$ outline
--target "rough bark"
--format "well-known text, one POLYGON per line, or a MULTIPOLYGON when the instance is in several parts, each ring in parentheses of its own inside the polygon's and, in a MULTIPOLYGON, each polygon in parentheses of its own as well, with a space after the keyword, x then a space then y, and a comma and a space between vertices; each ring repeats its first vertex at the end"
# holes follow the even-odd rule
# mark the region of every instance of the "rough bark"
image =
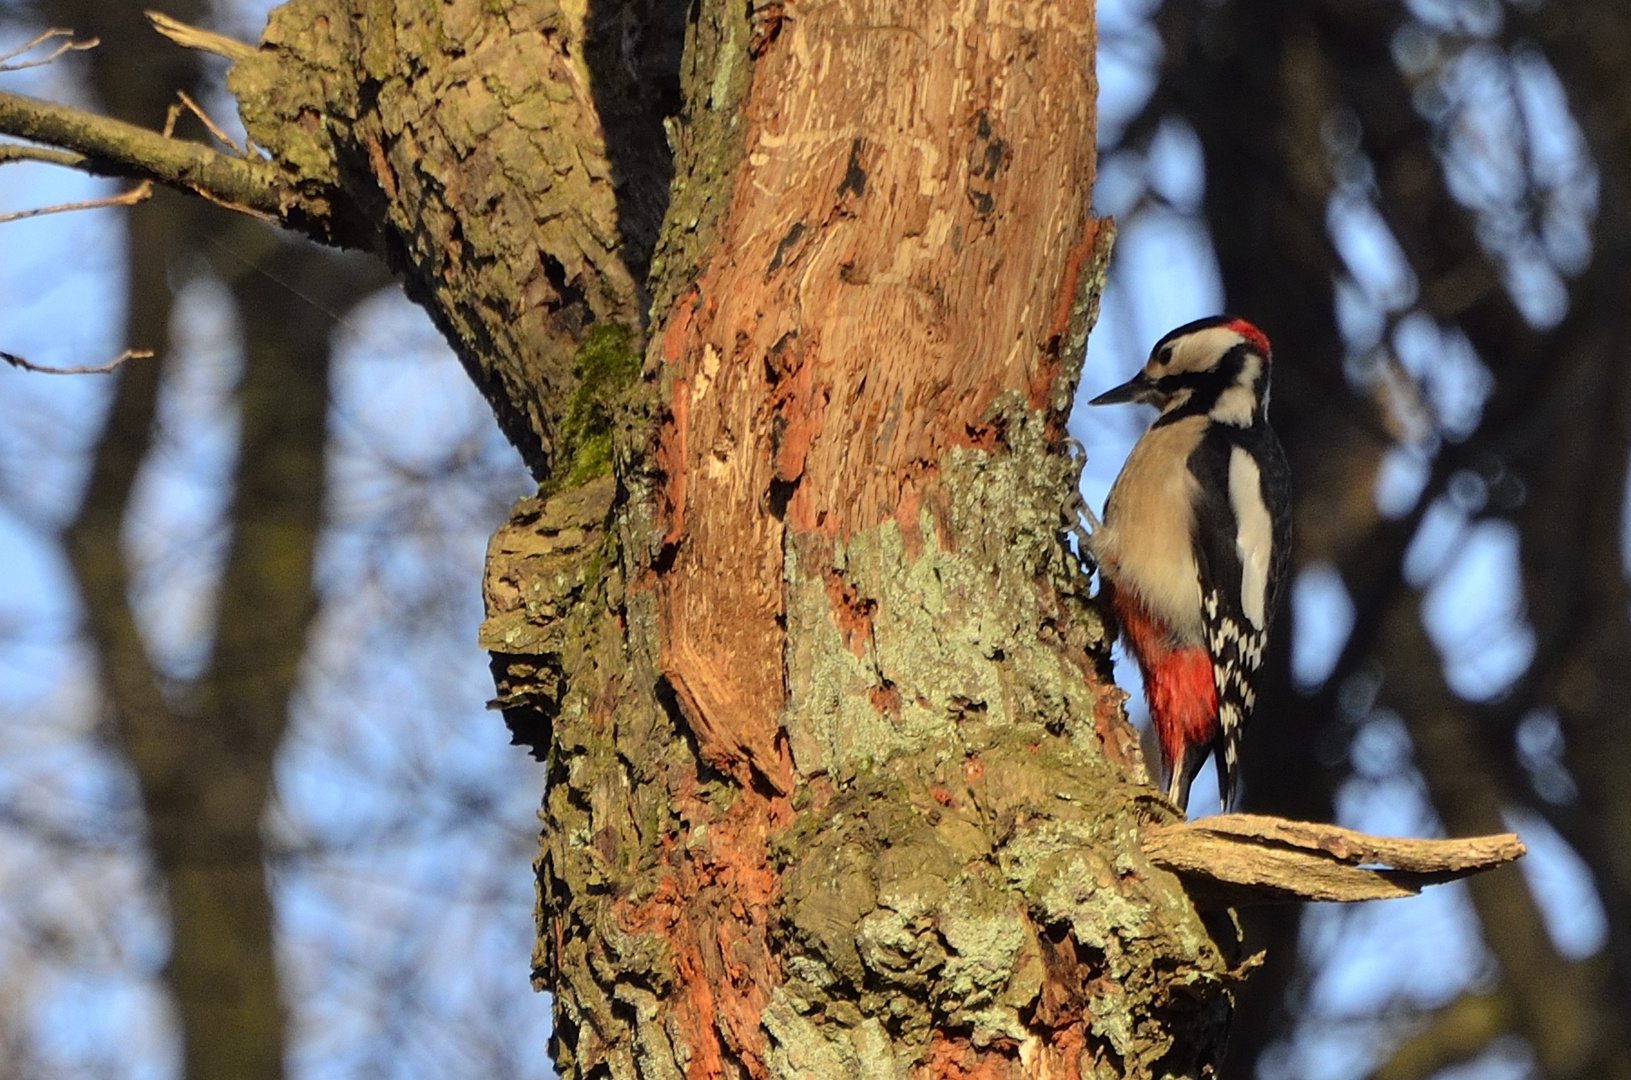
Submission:
POLYGON ((1210 1067, 1227 1013, 1229 965, 1171 881, 1143 858, 1137 818, 1166 814, 1134 787, 1142 771, 1096 666, 1105 641, 1060 534, 1076 474, 1062 448, 1062 426, 1103 254, 1086 211, 1091 175, 1091 36, 1086 9, 918 5, 884 10, 702 8, 691 49, 716 63, 683 72, 687 111, 675 128, 675 198, 656 260, 657 328, 646 356, 647 410, 621 438, 618 477, 530 502, 493 547, 487 633, 512 721, 553 737, 540 884, 545 918, 539 978, 557 994, 556 1058, 563 1073, 662 1076, 955 1075, 1190 1075, 1210 1067))
POLYGON ((579 447, 563 443, 560 428, 564 405, 576 383, 572 362, 585 329, 596 322, 638 328, 643 312, 635 275, 648 259, 667 175, 662 167, 619 167, 621 152, 647 150, 670 95, 682 10, 671 2, 580 7, 542 0, 498 4, 467 0, 437 5, 296 0, 273 11, 257 54, 234 65, 228 79, 252 136, 271 153, 286 185, 329 213, 306 226, 326 240, 372 250, 402 274, 406 289, 430 312, 495 410, 501 426, 538 476, 569 470, 579 447), (596 95, 616 97, 618 107, 600 112, 596 95))
MULTIPOLYGON (((541 976, 558 994, 557 1061, 568 1076, 610 1065, 614 1075, 1149 1075, 1196 1072, 1217 1052, 1229 967, 1187 905, 1137 848, 1132 788, 1140 769, 1092 662, 1104 643, 1060 534, 1074 476, 1060 437, 1102 252, 1085 212, 1091 169, 1091 39, 1085 10, 936 8, 889 11, 703 9, 692 50, 730 60, 684 74, 688 113, 677 129, 676 200, 658 256, 659 327, 647 356, 654 428, 625 436, 620 480, 527 506, 528 524, 496 544, 551 561, 580 544, 575 603, 552 596, 559 653, 500 663, 506 705, 550 683, 554 762, 540 877, 546 915, 541 976), (597 582, 582 569, 595 559, 622 572, 597 582), (706 217, 683 205, 713 182, 706 217)), ((489 594, 499 608, 529 608, 525 580, 493 560, 489 594)))

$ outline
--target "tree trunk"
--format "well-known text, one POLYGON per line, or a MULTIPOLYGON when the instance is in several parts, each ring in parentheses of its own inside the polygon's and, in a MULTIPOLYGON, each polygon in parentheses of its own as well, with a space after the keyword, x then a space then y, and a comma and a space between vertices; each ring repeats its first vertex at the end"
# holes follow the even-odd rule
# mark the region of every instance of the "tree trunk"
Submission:
MULTIPOLYGON (((1064 428, 1111 236, 1092 216, 1095 45, 1090 2, 983 4, 938 0, 875 4, 508 0, 296 0, 273 13, 259 52, 205 41, 237 60, 228 81, 268 163, 214 161, 248 202, 331 242, 366 247, 389 261, 443 329, 543 486, 493 539, 484 631, 507 721, 551 763, 543 816, 537 978, 557 1002, 553 1054, 565 1077, 1210 1076, 1238 976, 1177 883, 1142 854, 1139 826, 1175 816, 1152 790, 1107 672, 1108 638, 1064 534, 1075 524, 1077 468, 1064 428)), ((173 181, 209 191, 203 171, 173 181)))
MULTIPOLYGON (((235 403, 241 448, 231 473, 234 495, 222 526, 227 538, 206 662, 196 678, 178 679, 157 660, 131 597, 138 588, 125 546, 142 470, 167 450, 156 426, 165 373, 157 362, 134 363, 122 372, 92 458, 82 503, 63 533, 107 699, 112 746, 125 757, 140 795, 144 823, 169 922, 169 954, 162 970, 179 1025, 183 1074, 190 1080, 275 1080, 282 1076, 287 1028, 274 951, 274 923, 261 830, 314 604, 312 577, 322 509, 331 318, 305 298, 315 293, 341 309, 363 289, 382 288, 381 274, 358 274, 365 262, 285 240, 244 217, 163 191, 127 217, 125 340, 131 347, 167 351, 175 282, 187 274, 188 259, 229 253, 238 279, 228 277, 244 326, 247 356, 235 403)), ((48 20, 103 39, 90 56, 91 85, 113 114, 133 123, 161 126, 178 85, 196 92, 199 64, 181 50, 165 50, 156 64, 139 4, 59 0, 36 8, 48 20)), ((172 14, 201 18, 205 5, 181 5, 172 14)))
POLYGON ((487 633, 509 718, 551 756, 540 878, 539 982, 557 995, 555 1056, 563 1075, 671 1077, 1197 1075, 1211 1068, 1227 1016, 1228 966, 1172 880, 1148 866, 1136 842, 1136 813, 1159 814, 1101 666, 1108 642, 1061 535, 1077 477, 1063 432, 1107 243, 1086 210, 1092 175, 1092 37, 1087 9, 913 5, 872 12, 770 5, 749 15, 707 6, 692 33, 671 205, 656 256, 654 321, 633 418, 618 436, 615 474, 524 503, 491 552, 487 633))

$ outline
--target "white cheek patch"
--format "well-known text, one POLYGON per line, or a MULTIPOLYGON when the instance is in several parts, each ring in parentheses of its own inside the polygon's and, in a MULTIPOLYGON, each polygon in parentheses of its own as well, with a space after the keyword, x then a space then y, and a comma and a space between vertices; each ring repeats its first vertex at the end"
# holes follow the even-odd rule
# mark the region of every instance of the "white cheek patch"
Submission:
POLYGON ((1256 629, 1262 632, 1266 627, 1267 584, 1273 546, 1271 517, 1262 497, 1260 470, 1250 454, 1239 445, 1231 449, 1229 468, 1229 497, 1237 524, 1236 549, 1243 569, 1240 600, 1243 613, 1256 629))
POLYGON ((1254 354, 1247 354, 1242 369, 1234 384, 1223 392, 1209 414, 1216 421, 1249 428, 1253 423, 1258 402, 1254 393, 1254 387, 1261 372, 1262 360, 1254 354))
POLYGON ((1225 326, 1216 326, 1192 333, 1181 340, 1170 366, 1173 372, 1197 372, 1209 370, 1217 359, 1245 340, 1239 333, 1225 326))

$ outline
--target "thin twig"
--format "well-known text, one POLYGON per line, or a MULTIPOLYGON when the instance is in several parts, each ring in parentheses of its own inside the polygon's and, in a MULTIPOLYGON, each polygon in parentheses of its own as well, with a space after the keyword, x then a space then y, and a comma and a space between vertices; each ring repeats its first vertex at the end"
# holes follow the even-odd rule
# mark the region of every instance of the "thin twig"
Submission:
POLYGON ((280 220, 277 215, 263 211, 247 205, 218 197, 210 191, 202 188, 196 188, 193 192, 207 201, 230 211, 252 217, 273 224, 279 224, 280 220))
POLYGON ((0 143, 0 164, 22 161, 36 161, 73 168, 83 165, 86 160, 85 156, 70 152, 10 143, 0 143))
POLYGON ((149 198, 152 191, 152 182, 144 180, 134 188, 116 195, 101 198, 54 205, 0 214, 0 224, 47 214, 123 205, 133 205, 149 198))
POLYGON ((74 30, 51 27, 23 45, 0 54, 0 73, 12 72, 49 64, 67 52, 93 49, 99 45, 99 39, 93 38, 80 42, 70 40, 59 45, 48 55, 43 58, 14 64, 8 62, 16 57, 24 55, 45 42, 58 37, 73 38, 74 30))
POLYGON ((19 47, 0 53, 0 65, 30 51, 45 41, 58 36, 71 35, 71 31, 60 28, 49 28, 19 47))
POLYGON ((109 374, 128 360, 150 358, 155 354, 151 349, 127 349, 121 354, 105 364, 92 366, 79 365, 59 368, 36 364, 12 353, 0 351, 0 360, 14 367, 29 371, 43 374, 64 375, 109 374))
POLYGON ((195 101, 184 91, 178 91, 178 95, 182 103, 203 123, 210 133, 222 143, 232 149, 241 157, 248 157, 246 149, 229 136, 213 122, 195 101))

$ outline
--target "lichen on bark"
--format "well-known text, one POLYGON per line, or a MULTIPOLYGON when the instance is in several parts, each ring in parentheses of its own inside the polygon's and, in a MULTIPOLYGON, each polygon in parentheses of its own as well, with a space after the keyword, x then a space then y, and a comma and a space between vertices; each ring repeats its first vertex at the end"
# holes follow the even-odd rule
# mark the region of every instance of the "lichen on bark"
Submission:
MULTIPOLYGON (((1088 677, 1079 659, 1105 650, 1104 628, 1081 594, 1085 580, 1061 540, 1059 510, 1076 470, 1047 444, 1045 418, 1013 400, 995 405, 1006 434, 1002 448, 954 448, 939 468, 947 501, 939 517, 926 506, 908 533, 893 519, 839 541, 809 533, 788 541, 789 703, 783 719, 805 787, 794 797, 799 818, 774 844, 783 875, 784 982, 765 1015, 776 1075, 793 1076, 817 1061, 856 1075, 894 1076, 959 1041, 1013 1056, 1059 1054, 1086 1076, 1102 1061, 1110 1075, 1158 1075, 1196 1067, 1197 1048, 1169 1018, 1174 1010, 1205 1009, 1219 1025, 1227 1014, 1228 965, 1170 879, 1145 860, 1129 808, 1148 797, 1139 768, 1115 765, 1101 749, 1095 719, 1104 684, 1088 677)), ((1145 813, 1158 819, 1171 812, 1148 799, 1145 813)))
POLYGON ((896 517, 842 539, 818 532, 790 533, 786 558, 789 703, 783 719, 799 771, 841 783, 903 751, 956 754, 966 736, 978 744, 984 732, 1026 721, 1089 740, 1096 695, 1079 663, 1068 658, 1104 648, 1107 638, 1097 614, 1080 602, 1067 611, 1062 598, 1086 587, 1085 575, 1061 542, 1061 509, 1076 475, 1067 458, 1049 452, 1042 419, 1011 399, 992 408, 1012 416, 1005 453, 957 446, 939 468, 949 502, 942 519, 927 505, 904 527, 896 517))

